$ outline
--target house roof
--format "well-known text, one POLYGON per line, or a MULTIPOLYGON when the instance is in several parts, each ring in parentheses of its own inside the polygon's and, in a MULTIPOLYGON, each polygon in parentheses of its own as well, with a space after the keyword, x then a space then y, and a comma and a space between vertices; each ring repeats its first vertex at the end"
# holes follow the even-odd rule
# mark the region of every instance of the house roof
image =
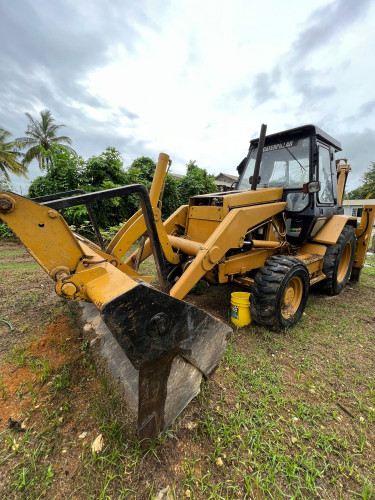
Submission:
POLYGON ((220 181, 233 182, 238 180, 238 176, 228 174, 224 173, 220 173, 216 176, 215 177, 215 181, 220 181))

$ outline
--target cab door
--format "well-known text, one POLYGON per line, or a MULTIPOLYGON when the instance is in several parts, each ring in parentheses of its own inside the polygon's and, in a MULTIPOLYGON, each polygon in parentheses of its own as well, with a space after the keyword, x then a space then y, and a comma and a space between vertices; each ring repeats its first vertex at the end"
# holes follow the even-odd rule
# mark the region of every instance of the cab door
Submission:
POLYGON ((325 216, 329 217, 336 213, 337 197, 337 190, 336 171, 332 167, 333 157, 333 153, 330 149, 329 146, 318 142, 318 179, 320 183, 320 191, 316 195, 316 216, 325 216))

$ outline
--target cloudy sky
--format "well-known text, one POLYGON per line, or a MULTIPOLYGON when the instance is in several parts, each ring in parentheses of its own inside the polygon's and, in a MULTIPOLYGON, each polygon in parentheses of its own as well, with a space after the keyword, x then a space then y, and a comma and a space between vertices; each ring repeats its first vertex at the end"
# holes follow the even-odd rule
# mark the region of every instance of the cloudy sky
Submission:
MULTIPOLYGON (((136 157, 146 155, 156 159, 160 150, 172 156, 174 173, 184 173, 186 163, 191 159, 214 175, 223 172, 235 174, 235 167, 247 152, 249 140, 257 136, 262 123, 266 123, 270 133, 312 122, 339 140, 352 166, 348 189, 357 187, 363 173, 375 158, 375 2, 370 0, 316 0, 312 2, 269 0, 261 2, 253 0, 141 0, 0 0, 0 124, 16 137, 24 135, 27 123, 25 111, 35 116, 43 109, 49 109, 57 122, 67 125, 62 134, 72 137, 74 149, 85 158, 101 153, 107 146, 114 146, 121 151, 126 167, 136 157)), ((27 181, 13 177, 14 189, 26 191, 27 181)), ((30 166, 30 179, 40 174, 37 165, 30 166)))

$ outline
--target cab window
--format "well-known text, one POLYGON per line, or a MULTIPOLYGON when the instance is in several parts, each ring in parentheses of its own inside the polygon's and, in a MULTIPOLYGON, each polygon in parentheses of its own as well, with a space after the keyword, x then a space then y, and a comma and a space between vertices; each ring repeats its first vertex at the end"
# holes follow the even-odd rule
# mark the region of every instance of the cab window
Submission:
MULTIPOLYGON (((283 141, 273 144, 266 144, 263 151, 259 174, 260 180, 258 187, 282 187, 285 189, 302 189, 303 185, 309 181, 310 143, 310 137, 305 138, 283 141)), ((251 184, 250 179, 254 170, 257 152, 257 147, 251 150, 243 176, 242 174, 238 189, 249 189, 251 184)))
POLYGON ((332 179, 331 174, 330 153, 328 149, 320 145, 319 146, 319 179, 321 188, 318 194, 318 199, 320 203, 325 204, 333 204, 334 200, 333 193, 332 179))

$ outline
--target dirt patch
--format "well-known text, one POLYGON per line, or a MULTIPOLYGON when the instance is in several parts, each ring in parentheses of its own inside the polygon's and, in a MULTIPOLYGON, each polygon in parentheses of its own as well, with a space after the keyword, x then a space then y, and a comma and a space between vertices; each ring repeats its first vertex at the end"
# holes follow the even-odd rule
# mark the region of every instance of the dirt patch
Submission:
POLYGON ((2 396, 0 400, 0 432, 4 430, 8 427, 8 419, 12 419, 17 421, 22 420, 24 414, 23 409, 30 407, 30 397, 25 397, 22 393, 22 386, 29 384, 34 385, 36 381, 36 376, 29 367, 22 367, 16 368, 11 364, 2 364, 0 367, 0 378, 1 388, 0 388, 2 396))
POLYGON ((13 363, 1 363, 0 368, 0 378, 2 397, 0 401, 0 432, 7 427, 8 419, 19 420, 23 418, 25 408, 30 407, 36 389, 39 393, 47 393, 43 383, 48 376, 66 364, 74 351, 74 333, 67 317, 60 317, 47 327, 44 335, 13 354, 13 363))
POLYGON ((23 245, 12 241, 0 241, 0 319, 6 320, 11 326, 13 330, 5 322, 0 322, 0 357, 11 352, 13 348, 23 346, 34 334, 38 335, 39 330, 44 328, 56 317, 61 314, 65 307, 62 299, 55 294, 53 283, 49 276, 37 265, 35 261, 26 251, 23 245))
POLYGON ((74 335, 75 333, 67 317, 59 317, 52 324, 47 326, 45 335, 30 344, 29 351, 35 356, 37 356, 49 361, 53 369, 56 370, 64 365, 70 356, 74 347, 74 335))

